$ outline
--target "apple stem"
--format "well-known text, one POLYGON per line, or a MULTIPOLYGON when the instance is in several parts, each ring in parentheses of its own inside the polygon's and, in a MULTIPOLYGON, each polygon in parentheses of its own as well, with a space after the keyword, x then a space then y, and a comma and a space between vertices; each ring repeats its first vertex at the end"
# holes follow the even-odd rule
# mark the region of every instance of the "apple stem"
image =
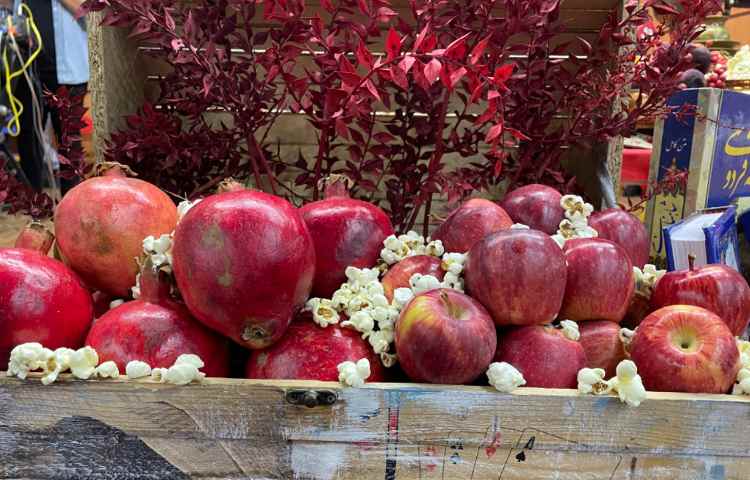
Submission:
POLYGON ((694 271, 695 265, 696 256, 692 254, 689 254, 688 257, 688 261, 689 269, 690 271, 694 271))

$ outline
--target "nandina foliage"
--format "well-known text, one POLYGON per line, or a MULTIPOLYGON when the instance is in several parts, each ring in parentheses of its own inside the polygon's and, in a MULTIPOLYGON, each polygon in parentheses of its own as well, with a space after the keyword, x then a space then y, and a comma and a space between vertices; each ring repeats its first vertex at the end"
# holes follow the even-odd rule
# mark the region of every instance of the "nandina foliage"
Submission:
POLYGON ((130 165, 144 177, 170 191, 197 197, 227 176, 252 179, 256 186, 297 200, 320 197, 319 180, 331 173, 343 173, 356 181, 355 195, 383 204, 399 230, 410 228, 420 219, 429 220, 434 195, 454 200, 503 181, 511 184, 546 183, 567 191, 575 181, 560 167, 566 147, 587 148, 633 129, 638 119, 664 114, 664 99, 678 88, 680 73, 688 66, 688 45, 701 31, 702 18, 721 9, 721 0, 627 0, 624 15, 614 12, 601 27, 596 43, 571 37, 559 0, 409 0, 407 10, 397 13, 387 0, 322 0, 315 11, 302 0, 183 2, 175 0, 87 0, 85 10, 105 10, 104 23, 130 28, 133 36, 153 47, 148 52, 174 68, 161 79, 158 99, 127 119, 128 127, 112 136, 107 156, 130 165), (307 158, 302 151, 291 159, 270 141, 269 132, 282 114, 302 113, 318 136, 316 152, 307 158), (658 17, 654 34, 635 41, 635 32, 658 17), (222 111, 221 122, 205 113, 222 111))

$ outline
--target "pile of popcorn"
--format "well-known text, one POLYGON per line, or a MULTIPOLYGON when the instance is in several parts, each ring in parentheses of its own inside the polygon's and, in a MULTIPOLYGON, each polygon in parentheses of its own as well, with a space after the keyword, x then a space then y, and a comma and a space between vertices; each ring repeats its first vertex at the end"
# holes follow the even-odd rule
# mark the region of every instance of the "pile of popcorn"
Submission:
POLYGON ((466 255, 459 253, 445 253, 441 240, 426 241, 424 237, 413 231, 401 236, 390 235, 384 242, 381 257, 386 265, 392 265, 408 257, 416 255, 429 255, 441 258, 441 266, 446 273, 442 281, 431 275, 414 274, 410 279, 410 288, 399 288, 394 291, 393 299, 390 303, 385 296, 380 277, 383 270, 379 268, 363 269, 348 267, 345 272, 347 281, 332 295, 331 299, 311 298, 306 304, 306 310, 312 312, 314 321, 323 328, 340 322, 343 327, 353 328, 362 334, 362 338, 367 340, 386 367, 392 367, 397 361, 396 355, 391 349, 394 338, 394 328, 401 311, 415 295, 436 288, 451 288, 463 292, 463 283, 462 276, 466 255), (347 320, 341 322, 341 316, 346 314, 347 320))
POLYGON ((580 394, 586 394, 603 395, 611 393, 617 393, 621 401, 631 406, 636 407, 646 398, 646 391, 641 378, 638 374, 636 364, 630 360, 622 360, 616 368, 616 376, 609 380, 605 380, 605 370, 600 368, 584 368, 579 371, 578 376, 578 390, 580 394))
MULTIPOLYGON (((85 380, 100 378, 119 378, 120 372, 114 361, 99 362, 99 355, 90 345, 76 350, 62 347, 53 351, 44 347, 39 343, 25 343, 15 346, 11 352, 7 373, 7 376, 25 379, 31 371, 42 371, 41 384, 48 385, 54 383, 60 374, 69 371, 74 378, 85 380)), ((129 379, 143 378, 150 375, 154 380, 177 385, 185 385, 193 381, 201 381, 206 375, 199 371, 205 364, 196 354, 184 354, 179 356, 172 367, 152 370, 144 361, 130 361, 126 367, 126 374, 129 379)))
MULTIPOLYGON (((171 273, 172 265, 172 251, 174 232, 167 234, 163 234, 157 238, 153 236, 149 236, 144 239, 142 244, 143 248, 143 253, 150 259, 153 266, 164 270, 171 273)), ((182 220, 189 210, 199 203, 203 199, 198 199, 192 202, 187 200, 180 202, 177 208, 178 218, 178 223, 182 220)), ((136 277, 136 284, 131 289, 132 298, 136 299, 139 298, 141 293, 140 284, 140 272, 136 277)), ((115 300, 109 307, 114 308, 123 302, 119 300, 115 300)))
POLYGON ((732 394, 739 395, 750 395, 750 342, 739 339, 737 339, 737 346, 740 353, 740 362, 741 366, 737 376, 737 381, 733 388, 732 394))
POLYGON ((659 270, 655 265, 649 264, 645 264, 642 270, 638 267, 634 265, 633 270, 636 287, 635 291, 650 299, 657 282, 666 272, 666 270, 659 270))
POLYGON ((564 210, 566 218, 561 222, 557 233, 551 236, 558 244, 562 248, 567 240, 575 238, 593 238, 598 236, 598 232, 588 225, 588 219, 591 215, 593 211, 593 206, 585 202, 580 196, 572 195, 566 195, 561 198, 560 203, 564 210))

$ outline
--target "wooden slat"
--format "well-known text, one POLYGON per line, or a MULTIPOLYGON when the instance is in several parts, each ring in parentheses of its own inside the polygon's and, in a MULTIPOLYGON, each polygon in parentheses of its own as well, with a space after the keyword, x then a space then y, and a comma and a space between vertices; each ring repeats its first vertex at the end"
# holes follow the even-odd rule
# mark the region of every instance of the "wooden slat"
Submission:
POLYGON ((217 477, 248 478, 385 479, 457 478, 468 479, 743 479, 750 468, 746 434, 750 400, 741 397, 652 393, 638 409, 627 407, 614 397, 582 397, 568 390, 519 389, 515 395, 504 395, 487 388, 404 384, 374 384, 362 389, 343 389, 337 384, 291 381, 282 382, 210 379, 201 385, 176 387, 146 382, 100 381, 82 382, 66 380, 45 388, 36 379, 24 381, 2 378, 0 384, 0 478, 81 478, 107 474, 108 478, 194 478, 217 477), (284 400, 288 389, 334 390, 339 398, 334 406, 310 408, 291 405, 284 400))

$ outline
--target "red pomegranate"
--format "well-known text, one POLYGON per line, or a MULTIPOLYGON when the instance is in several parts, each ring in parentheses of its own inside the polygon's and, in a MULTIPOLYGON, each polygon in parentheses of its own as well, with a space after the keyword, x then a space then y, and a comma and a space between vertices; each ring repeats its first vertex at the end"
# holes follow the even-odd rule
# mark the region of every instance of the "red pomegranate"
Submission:
POLYGON ((209 327, 249 348, 264 348, 280 338, 290 323, 295 312, 304 304, 310 292, 315 270, 315 251, 310 234, 297 209, 282 198, 256 191, 235 191, 213 195, 193 207, 180 222, 175 233, 173 249, 173 265, 176 281, 185 302, 192 315, 209 327))
POLYGON ((38 342, 51 349, 63 347, 76 348, 83 346, 86 334, 91 324, 93 313, 91 297, 77 276, 63 264, 38 252, 27 249, 14 249, 0 249, 0 370, 6 369, 10 351, 18 344, 30 342, 38 342))
POLYGON ((332 381, 338 381, 338 364, 347 361, 355 362, 363 358, 368 358, 371 368, 371 375, 368 379, 369 382, 385 381, 385 369, 366 340, 363 340, 357 331, 335 325, 321 328, 308 318, 300 318, 292 323, 282 339, 268 349, 252 351, 246 366, 246 377, 253 379, 290 379, 332 381))
POLYGON ((88 179, 75 187, 65 195, 55 211, 55 232, 60 253, 65 262, 80 275, 85 284, 93 290, 101 290, 120 297, 128 296, 138 271, 138 266, 135 260, 142 252, 142 240, 151 234, 156 237, 174 230, 177 220, 177 211, 175 205, 166 194, 150 183, 125 176, 112 169, 107 175, 88 179))
POLYGON ((348 266, 360 268, 370 268, 376 264, 385 239, 394 233, 389 217, 379 208, 367 202, 349 198, 346 186, 347 178, 340 176, 332 176, 328 181, 325 193, 325 199, 307 204, 299 209, 312 236, 316 253, 316 268, 312 296, 328 298, 346 281, 345 271, 348 266))
POLYGON ((147 262, 140 279, 141 296, 138 300, 130 301, 109 311, 95 321, 86 339, 86 344, 91 346, 98 352, 100 361, 114 361, 123 374, 128 361, 137 360, 145 361, 152 367, 168 368, 173 365, 179 355, 191 353, 199 356, 206 363, 202 371, 213 377, 226 377, 229 370, 229 341, 193 319, 185 307, 171 299, 169 294, 170 286, 164 274, 159 272, 147 262))
POLYGON ((430 237, 434 240, 441 240, 446 252, 466 253, 474 244, 489 234, 508 229, 513 225, 513 221, 503 208, 488 200, 476 198, 467 201, 453 211, 430 237))
POLYGON ((54 241, 54 236, 50 230, 43 224, 36 221, 32 221, 25 227, 18 236, 15 241, 14 247, 30 249, 41 253, 47 255, 54 241))

